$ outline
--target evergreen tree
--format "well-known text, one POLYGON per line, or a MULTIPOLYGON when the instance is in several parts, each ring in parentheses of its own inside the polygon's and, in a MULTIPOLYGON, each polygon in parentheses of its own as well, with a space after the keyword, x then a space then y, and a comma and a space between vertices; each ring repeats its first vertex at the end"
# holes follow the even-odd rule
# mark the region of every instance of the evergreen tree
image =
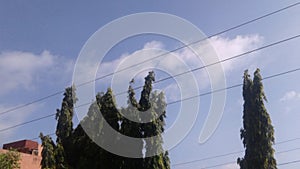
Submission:
POLYGON ((63 101, 62 102, 61 109, 57 109, 56 117, 57 121, 57 125, 56 132, 57 137, 55 154, 56 162, 57 166, 55 167, 58 169, 65 169, 69 168, 68 165, 68 161, 72 161, 72 142, 71 138, 73 130, 73 123, 72 121, 74 113, 74 103, 75 105, 77 99, 75 93, 75 87, 73 86, 71 87, 66 88, 64 95, 63 101))
POLYGON ((57 109, 56 118, 58 122, 57 125, 56 132, 57 138, 57 142, 61 141, 63 145, 68 143, 68 139, 71 135, 73 131, 73 123, 72 121, 74 113, 74 105, 76 102, 75 87, 73 86, 74 87, 70 87, 66 88, 64 95, 63 101, 62 102, 61 109, 57 109))
POLYGON ((98 169, 105 168, 103 164, 104 158, 103 152, 104 150, 99 146, 92 141, 95 140, 99 141, 103 140, 102 135, 103 121, 104 119, 100 117, 100 100, 103 94, 97 94, 96 99, 97 101, 93 102, 89 108, 87 115, 76 128, 73 135, 73 146, 74 144, 72 166, 79 169, 84 168, 98 169), (84 126, 86 130, 92 131, 89 136, 86 133, 81 126, 84 126))
POLYGON ((43 169, 55 169, 56 164, 54 150, 55 152, 55 145, 50 136, 45 136, 41 133, 40 132, 40 137, 42 141, 42 146, 43 148, 41 154, 42 154, 41 167, 43 169))
POLYGON ((238 158, 238 163, 241 169, 277 169, 276 165, 276 161, 274 157, 274 150, 272 146, 274 142, 274 129, 271 123, 270 117, 264 105, 264 101, 266 101, 266 97, 263 90, 262 78, 260 74, 260 70, 258 68, 254 74, 254 78, 252 82, 247 70, 244 74, 243 91, 244 104, 243 123, 244 128, 241 131, 241 138, 246 149, 244 158, 238 158))
POLYGON ((59 143, 58 141, 55 149, 55 157, 56 165, 56 169, 68 169, 69 167, 66 157, 65 151, 63 146, 62 145, 62 144, 59 140, 59 143))
MULTIPOLYGON (((120 131, 120 114, 116 106, 115 98, 111 89, 109 87, 107 91, 100 99, 99 97, 97 101, 100 103, 101 107, 100 110, 102 114, 108 125, 118 132, 120 131)), ((103 161, 102 165, 106 168, 115 169, 119 169, 121 165, 121 157, 117 155, 104 150, 103 153, 103 161)), ((103 141, 103 144, 108 144, 117 145, 118 139, 116 134, 114 133, 110 133, 110 138, 105 137, 107 138, 100 140, 103 141)))
MULTIPOLYGON (((141 126, 141 117, 140 117, 138 109, 140 108, 135 98, 135 93, 131 85, 133 83, 133 79, 130 83, 128 90, 128 102, 127 100, 128 106, 125 108, 121 108, 121 113, 127 117, 121 117, 121 128, 120 133, 127 136, 135 138, 141 138, 143 137, 141 126), (138 121, 133 121, 129 119, 135 119, 138 121), (129 102, 132 101, 132 104, 129 102)), ((141 158, 134 158, 122 157, 121 159, 122 163, 121 165, 121 169, 136 168, 143 168, 143 140, 141 139, 141 140, 134 143, 139 147, 139 151, 138 153, 140 157, 141 158)))
MULTIPOLYGON (((149 138, 145 140, 145 146, 146 152, 145 152, 148 157, 144 158, 143 163, 143 169, 170 169, 170 164, 168 156, 168 152, 157 154, 159 155, 150 156, 159 152, 164 152, 162 147, 163 141, 161 135, 164 131, 165 122, 164 120, 166 116, 165 107, 166 107, 163 93, 153 93, 151 96, 152 88, 152 84, 155 80, 155 76, 152 70, 145 78, 145 84, 144 84, 139 103, 137 103, 133 89, 130 85, 129 90, 129 99, 132 105, 138 109, 142 113, 147 113, 146 116, 150 116, 150 122, 141 124, 141 131, 143 138, 149 138)), ((143 114, 140 114, 140 115, 143 120, 143 114)))
POLYGON ((72 156, 72 142, 71 138, 73 130, 73 123, 72 121, 74 113, 74 105, 76 101, 75 91, 75 87, 73 86, 65 89, 64 96, 61 107, 61 109, 57 109, 56 120, 58 121, 56 130, 57 140, 55 145, 50 136, 43 136, 42 132, 40 135, 42 142, 43 149, 42 154, 42 160, 41 164, 42 168, 49 169, 68 169, 72 167, 68 164, 72 156))
POLYGON ((143 125, 144 137, 150 139, 146 139, 146 145, 145 143, 146 152, 146 156, 149 156, 144 159, 144 168, 147 169, 169 169, 170 167, 170 163, 168 155, 168 152, 162 153, 159 154, 154 156, 149 155, 156 154, 159 152, 163 152, 163 146, 162 148, 163 140, 161 135, 164 131, 165 122, 164 120, 166 116, 165 108, 166 106, 164 99, 164 95, 161 91, 161 93, 153 92, 151 96, 150 102, 152 103, 151 108, 151 113, 152 119, 150 123, 147 123, 143 125))
POLYGON ((74 139, 73 146, 74 146, 73 153, 73 161, 69 164, 75 169, 80 169, 85 168, 94 169, 98 169, 105 168, 103 165, 103 158, 102 153, 103 151, 100 146, 99 146, 93 142, 90 138, 85 132, 82 127, 80 123, 75 130, 74 135, 75 141, 74 139))
POLYGON ((56 146, 50 137, 41 135, 42 143, 45 149, 42 155, 44 159, 42 163, 43 168, 52 169, 82 169, 80 168, 103 169, 139 169, 143 168, 150 169, 169 169, 170 167, 168 152, 162 153, 152 157, 142 158, 142 156, 164 151, 162 147, 163 141, 161 135, 164 131, 166 113, 165 108, 166 106, 163 93, 152 93, 152 83, 154 80, 154 72, 149 72, 149 74, 145 79, 145 84, 141 94, 141 98, 138 103, 135 98, 135 92, 130 84, 128 92, 129 97, 128 102, 132 102, 127 107, 120 110, 116 108, 115 99, 112 90, 109 88, 105 94, 101 93, 96 96, 96 101, 90 105, 87 115, 73 131, 73 121, 74 107, 73 105, 76 101, 74 87, 66 88, 63 99, 61 109, 57 111, 56 117, 57 123, 56 136, 57 134, 56 146), (104 130, 104 125, 108 125, 116 131, 128 136, 136 138, 143 138, 155 136, 157 139, 152 138, 146 141, 144 147, 144 140, 136 143, 140 148, 140 158, 133 158, 121 157, 105 150, 92 141, 109 145, 120 145, 115 143, 121 143, 120 138, 104 130), (144 117, 150 117, 151 122, 145 123, 141 123, 144 117), (121 116, 119 111, 130 116, 130 120, 121 116), (90 131, 89 135, 84 131, 83 126, 90 131), (105 134, 110 134, 112 138, 103 137, 105 134), (141 122, 130 121, 131 118, 137 119, 141 122), (147 150, 144 155, 143 149, 147 150))

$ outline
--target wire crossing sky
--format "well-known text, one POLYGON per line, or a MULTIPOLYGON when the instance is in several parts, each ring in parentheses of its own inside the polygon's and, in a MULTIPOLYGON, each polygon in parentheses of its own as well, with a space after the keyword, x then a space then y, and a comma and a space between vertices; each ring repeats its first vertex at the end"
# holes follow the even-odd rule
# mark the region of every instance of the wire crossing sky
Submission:
MULTIPOLYGON (((200 97, 211 94, 215 92, 219 92, 223 90, 228 90, 234 88, 240 87, 244 84, 239 83, 241 84, 238 84, 221 89, 215 90, 217 91, 212 91, 204 93, 197 95, 191 97, 185 98, 171 102, 165 104, 169 105, 182 102, 183 101, 189 100, 198 97, 200 97)), ((34 119, 12 126, 2 129, 0 129, 0 132, 2 132, 18 127, 35 122, 46 118, 52 117, 56 115, 56 113, 52 114, 49 114, 49 115, 34 119)), ((269 79, 281 76, 292 73, 299 71, 300 71, 300 67, 295 69, 294 69, 286 71, 287 72, 282 72, 277 74, 271 75, 264 78, 262 80, 269 79)), ((92 104, 92 102, 84 104, 78 106, 74 106, 77 107, 88 106, 92 104)))
MULTIPOLYGON (((209 36, 205 39, 201 39, 192 43, 185 45, 182 46, 172 50, 160 55, 156 56, 152 58, 123 69, 118 71, 119 72, 113 72, 105 75, 101 77, 98 77, 94 80, 88 81, 77 86, 78 87, 79 87, 86 84, 91 83, 109 76, 111 76, 115 74, 131 68, 135 66, 152 60, 166 55, 181 49, 186 48, 190 46, 205 40, 225 33, 239 28, 260 20, 265 18, 276 14, 289 9, 290 8, 300 5, 300 1, 295 3, 287 6, 274 11, 258 17, 248 21, 246 21, 242 23, 224 30, 209 36)), ((63 90, 57 92, 43 97, 30 102, 20 106, 17 106, 11 109, 1 112, 0 115, 5 114, 7 113, 30 105, 47 99, 57 95, 61 94, 65 91, 63 90)), ((280 43, 296 38, 300 37, 299 36, 295 36, 275 43, 273 44, 268 45, 264 47, 256 49, 257 50, 249 51, 248 53, 242 54, 239 55, 225 60, 222 60, 213 64, 212 65, 217 64, 236 57, 240 57, 240 56, 260 50, 264 48, 279 44, 280 43)), ((174 77, 169 77, 169 78, 159 80, 155 83, 169 79, 174 77)), ((206 66, 196 69, 197 70, 210 66, 210 65, 206 65, 206 66)), ((185 72, 181 74, 186 74, 185 72)), ((191 70, 194 71, 196 70, 191 70)))
MULTIPOLYGON (((142 71, 138 69, 141 65, 154 63, 155 59, 165 60, 164 64, 176 72, 175 76, 171 76, 166 72, 154 69, 156 77, 154 89, 165 93, 167 104, 167 129, 176 123, 179 110, 182 102, 186 103, 194 99, 200 99, 199 113, 191 130, 179 144, 169 151, 172 168, 182 168, 187 169, 204 168, 237 169, 236 158, 243 153, 234 150, 244 150, 239 134, 242 124, 243 100, 241 92, 241 86, 243 71, 248 69, 251 75, 257 67, 263 76, 264 90, 268 99, 265 105, 271 117, 275 132, 275 139, 277 143, 275 147, 277 164, 279 169, 298 169, 299 163, 300 129, 299 100, 300 102, 299 53, 300 2, 295 0, 277 1, 248 1, 244 2, 233 0, 222 2, 192 0, 188 2, 184 2, 177 0, 170 2, 147 1, 143 2, 135 0, 128 2, 111 1, 107 2, 92 1, 86 2, 68 2, 54 1, 44 2, 32 0, 28 2, 14 0, 0 3, 0 78, 1 82, 0 95, 0 143, 4 143, 29 138, 40 141, 37 137, 40 132, 47 133, 52 136, 56 128, 55 111, 61 104, 62 95, 65 87, 71 85, 73 72, 78 55, 89 38, 99 29, 117 19, 133 14, 147 12, 170 14, 185 19, 206 34, 205 38, 195 40, 187 44, 182 43, 172 38, 159 35, 145 34, 127 38, 115 45, 106 55, 101 65, 101 70, 95 74, 96 79, 90 79, 76 87, 84 86, 95 82, 95 91, 104 91, 112 85, 108 79, 113 78, 119 65, 126 61, 128 66, 118 70, 117 75, 129 71, 136 72, 134 88, 138 94, 143 86, 145 74, 150 70, 142 71), (206 142, 199 144, 198 139, 210 110, 212 93, 226 92, 226 101, 223 114, 216 130, 206 142), (210 42, 219 58, 219 61, 204 65, 191 51, 190 47, 199 47, 205 41, 210 42), (174 77, 179 78, 184 77, 190 74, 194 75, 198 85, 198 94, 194 93, 186 97, 181 97, 179 88, 174 77), (226 87, 212 90, 207 70, 216 65, 222 65, 226 81, 226 87), (150 57, 131 60, 132 56, 148 49, 157 49, 165 52, 159 53, 153 52, 150 57), (189 71, 178 70, 174 61, 168 59, 170 55, 176 55, 189 67, 189 71)), ((116 98, 126 96, 127 91, 118 91, 114 89, 116 98)), ((94 100, 87 100, 85 104, 75 106, 86 107, 94 100)), ((79 123, 78 119, 74 118, 74 127, 79 123)), ((143 26, 137 24, 131 26, 138 27, 143 26)), ((107 44, 112 39, 107 38, 107 44)), ((127 82, 131 79, 123 79, 127 82)), ((178 28, 168 28, 173 30, 178 28)))

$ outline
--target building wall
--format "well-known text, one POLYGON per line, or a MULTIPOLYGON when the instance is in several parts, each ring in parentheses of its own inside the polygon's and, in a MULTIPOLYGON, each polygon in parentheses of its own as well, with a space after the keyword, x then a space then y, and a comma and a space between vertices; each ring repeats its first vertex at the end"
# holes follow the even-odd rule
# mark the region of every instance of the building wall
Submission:
POLYGON ((36 141, 28 140, 19 140, 21 141, 11 142, 13 143, 8 143, 3 145, 3 149, 5 149, 10 150, 8 149, 12 148, 20 152, 26 153, 28 154, 32 154, 33 150, 38 150, 38 143, 36 141))
MULTIPOLYGON (((20 153, 20 159, 21 157, 20 164, 20 169, 41 169, 40 162, 41 164, 42 157, 40 156, 23 153, 20 153)), ((5 153, 9 150, 6 150, 0 149, 0 153, 5 153)), ((40 155, 40 150, 39 153, 40 155)))

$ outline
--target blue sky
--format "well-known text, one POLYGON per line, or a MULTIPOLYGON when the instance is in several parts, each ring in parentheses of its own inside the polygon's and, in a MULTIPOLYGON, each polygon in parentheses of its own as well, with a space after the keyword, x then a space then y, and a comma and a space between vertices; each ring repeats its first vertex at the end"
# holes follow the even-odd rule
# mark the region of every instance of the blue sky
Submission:
MULTIPOLYGON (((282 1, 250 1, 244 2, 233 0, 224 2, 216 1, 202 1, 192 0, 188 2, 176 1, 168 2, 142 1, 113 1, 107 2, 93 1, 87 2, 59 1, 19 1, 13 0, 8 2, 0 1, 0 78, 2 84, 0 90, 0 112, 61 90, 70 84, 75 63, 81 49, 90 36, 101 27, 117 18, 140 12, 161 12, 176 15, 185 19, 192 23, 206 34, 210 35, 270 12, 297 2, 292 0, 282 1)), ((243 149, 239 135, 239 131, 242 126, 242 105, 241 88, 235 88, 227 91, 227 98, 224 113, 218 128, 208 141, 203 144, 198 144, 198 138, 209 108, 210 96, 201 97, 199 114, 193 129, 183 141, 170 151, 170 155, 172 164, 194 160, 235 151, 243 149)), ((299 22, 300 5, 285 11, 213 38, 209 40, 222 60, 226 58, 291 36, 299 34, 300 20, 299 22)), ((300 137, 300 115, 298 110, 300 99, 299 72, 263 81, 268 100, 266 106, 270 114, 275 130, 275 138, 278 142, 300 137)), ((263 76, 267 76, 282 72, 299 67, 300 61, 298 57, 300 40, 296 39, 286 43, 251 54, 244 57, 223 63, 227 86, 241 83, 244 69, 250 69, 251 75, 256 67, 260 68, 263 76)), ((129 58, 128 62, 136 63, 131 57, 143 49, 154 48, 162 50, 172 50, 181 44, 170 38, 154 35, 143 35, 127 39, 114 47, 107 55, 101 71, 98 75, 111 72, 125 58, 129 58)), ((0 116, 0 129, 53 113, 60 107, 62 95, 58 95, 49 99, 0 116)), ((54 132, 56 124, 54 118, 48 118, 40 121, 9 130, 0 133, 0 144, 21 139, 36 138, 41 130, 45 134, 54 132)), ((227 156, 173 167, 177 168, 194 169, 234 161, 244 153, 227 156)), ((176 86, 173 81, 168 81, 154 87, 162 89, 166 92, 167 100, 175 100, 179 97, 174 90, 176 86)), ((203 93, 210 90, 209 80, 205 71, 195 72, 199 86, 199 92, 203 93)), ((286 153, 276 154, 277 162, 282 163, 300 159, 299 150, 294 150, 286 153)), ((191 67, 200 67, 202 63, 195 62, 190 51, 186 50, 174 52, 185 61, 191 67)), ((300 139, 282 144, 273 146, 277 152, 300 147, 300 139)), ((168 109, 168 127, 175 121, 178 105, 170 105, 168 109)), ((97 82, 97 90, 103 90, 110 85, 105 79, 97 82)), ((298 167, 299 163, 277 167, 281 169, 293 169, 298 167)), ((227 169, 236 168, 235 163, 214 168, 227 169)), ((157 73, 158 79, 167 75, 163 73, 157 73)), ((137 79, 141 79, 145 72, 140 72, 137 79)), ((135 85, 141 85, 142 81, 138 80, 135 85)))

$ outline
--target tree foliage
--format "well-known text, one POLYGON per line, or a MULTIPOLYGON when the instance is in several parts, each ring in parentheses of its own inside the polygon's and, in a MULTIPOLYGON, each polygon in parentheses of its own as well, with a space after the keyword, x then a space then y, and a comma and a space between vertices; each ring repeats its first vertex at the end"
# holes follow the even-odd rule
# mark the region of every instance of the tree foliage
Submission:
POLYGON ((56 134, 57 136, 56 144, 52 141, 50 137, 41 135, 42 143, 44 147, 42 166, 43 169, 79 169, 83 168, 100 169, 129 169, 140 168, 169 169, 170 167, 168 153, 162 153, 153 157, 142 158, 144 155, 143 150, 145 149, 148 154, 152 152, 163 152, 162 147, 163 141, 161 135, 164 131, 165 124, 164 119, 166 116, 165 108, 166 106, 163 93, 152 93, 152 83, 155 79, 154 72, 149 72, 149 74, 145 79, 145 84, 143 88, 139 102, 135 98, 135 94, 131 84, 129 85, 128 96, 128 106, 119 110, 116 105, 112 89, 109 88, 105 93, 98 93, 96 97, 96 101, 90 105, 87 115, 74 130, 73 127, 74 104, 77 100, 75 94, 74 86, 66 89, 62 103, 61 109, 58 109, 56 114, 57 124, 56 134), (143 138, 157 136, 156 139, 151 139, 144 144, 142 139, 138 144, 140 148, 140 154, 141 158, 134 158, 121 157, 105 150, 91 140, 105 144, 111 144, 123 141, 116 135, 111 134, 111 138, 103 137, 106 131, 102 130, 105 124, 104 120, 116 131, 128 136, 138 138, 143 138), (143 124, 138 122, 132 121, 122 116, 121 114, 126 114, 140 120, 143 118, 143 112, 150 112, 151 122, 143 124), (84 130, 83 126, 87 129, 92 132, 87 134, 84 130))
POLYGON ((238 158, 238 163, 241 169, 277 169, 276 165, 276 161, 274 157, 274 150, 272 146, 274 142, 274 129, 271 123, 270 117, 264 105, 264 101, 266 101, 266 97, 263 89, 262 78, 260 74, 260 70, 258 68, 254 73, 254 77, 253 82, 249 75, 247 69, 244 74, 243 91, 244 104, 243 121, 244 128, 241 131, 241 137, 243 144, 246 149, 244 158, 238 158))
MULTIPOLYGON (((147 138, 149 139, 145 139, 145 150, 146 150, 145 154, 146 158, 143 159, 143 165, 142 165, 144 169, 170 169, 170 162, 168 156, 168 152, 162 153, 160 152, 164 152, 162 146, 163 142, 161 134, 164 132, 165 121, 164 120, 166 116, 165 108, 166 106, 163 93, 151 93, 152 89, 152 84, 155 80, 155 76, 153 70, 145 78, 145 83, 142 91, 141 96, 139 103, 137 103, 133 89, 130 85, 129 90, 129 98, 132 105, 142 112, 147 112, 146 118, 150 118, 151 121, 147 123, 142 123, 139 128, 141 131, 140 137, 147 138), (158 154, 159 155, 151 156, 154 154, 158 154)), ((141 114, 141 115, 143 119, 143 114, 141 114)))
POLYGON ((19 160, 20 162, 20 155, 17 151, 11 150, 7 151, 6 153, 0 154, 0 168, 3 169, 19 169, 20 167, 19 160))
POLYGON ((56 145, 49 136, 44 136, 41 132, 40 137, 42 141, 43 148, 42 155, 43 159, 41 162, 42 169, 66 169, 71 168, 68 161, 71 161, 72 157, 72 141, 71 137, 73 132, 73 123, 72 121, 74 113, 74 105, 76 101, 75 88, 74 86, 66 88, 64 93, 64 97, 62 102, 61 109, 57 109, 56 118, 57 121, 56 136, 57 134, 56 145))
POLYGON ((55 157, 54 154, 55 149, 55 145, 50 136, 45 136, 41 133, 40 132, 40 137, 42 141, 42 148, 43 146, 42 153, 42 157, 43 157, 41 161, 41 165, 43 169, 55 169, 56 163, 55 157))
MULTIPOLYGON (((74 131, 72 138, 73 142, 73 156, 72 161, 70 161, 71 165, 75 168, 99 168, 99 169, 103 168, 102 162, 104 161, 103 154, 103 149, 95 143, 92 140, 100 139, 102 131, 103 125, 103 119, 99 117, 100 109, 100 103, 97 102, 99 101, 94 101, 89 108, 87 115, 81 122, 74 131), (86 129, 90 131, 94 131, 88 136, 82 127, 83 125, 86 129)), ((101 96, 99 93, 96 98, 100 98, 101 96)))
POLYGON ((73 146, 71 137, 73 132, 73 124, 74 108, 74 104, 75 104, 77 100, 75 92, 75 88, 73 85, 72 87, 66 88, 64 95, 63 101, 62 102, 61 109, 57 109, 56 117, 57 121, 56 135, 57 135, 55 154, 56 164, 56 169, 66 169, 70 168, 69 166, 69 162, 67 161, 71 161, 73 157, 73 151, 72 153, 73 146))

